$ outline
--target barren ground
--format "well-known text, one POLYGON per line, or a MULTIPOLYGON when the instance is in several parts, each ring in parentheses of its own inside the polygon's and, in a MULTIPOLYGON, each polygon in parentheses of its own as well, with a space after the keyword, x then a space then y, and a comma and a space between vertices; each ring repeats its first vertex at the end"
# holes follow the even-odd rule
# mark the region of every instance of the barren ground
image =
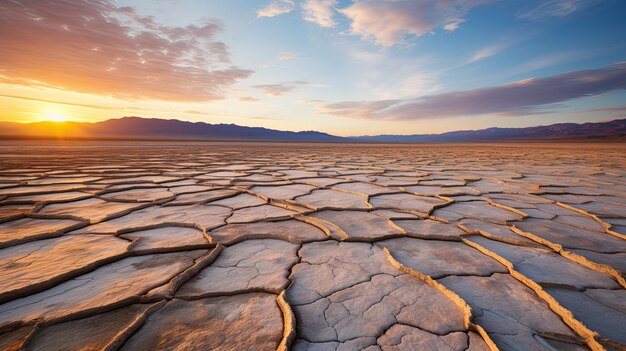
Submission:
POLYGON ((55 350, 276 350, 626 350, 626 146, 607 144, 416 145, 347 145, 333 144, 84 142, 4 142, 0 146, 0 349, 55 350))

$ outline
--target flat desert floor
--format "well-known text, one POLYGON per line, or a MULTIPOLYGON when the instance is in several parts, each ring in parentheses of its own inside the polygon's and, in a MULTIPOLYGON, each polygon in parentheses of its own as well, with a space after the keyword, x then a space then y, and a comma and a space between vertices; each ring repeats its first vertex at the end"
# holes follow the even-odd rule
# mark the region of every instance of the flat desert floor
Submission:
POLYGON ((86 142, 0 142, 0 349, 11 350, 420 350, 625 350, 626 340, 626 144, 391 145, 232 143, 86 142))

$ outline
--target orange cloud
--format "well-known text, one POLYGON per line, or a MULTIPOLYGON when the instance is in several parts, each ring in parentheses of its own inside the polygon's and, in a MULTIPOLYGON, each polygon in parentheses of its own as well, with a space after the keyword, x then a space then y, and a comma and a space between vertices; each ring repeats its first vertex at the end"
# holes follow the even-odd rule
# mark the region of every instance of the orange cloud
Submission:
POLYGON ((69 102, 60 101, 45 99, 34 98, 22 96, 10 95, 0 95, 0 98, 4 98, 20 100, 38 102, 48 103, 62 105, 78 107, 83 107, 92 109, 109 110, 119 110, 119 107, 114 107, 98 105, 85 104, 69 102))
POLYGON ((33 86, 47 86, 87 93, 134 99, 156 99, 172 101, 209 101, 222 99, 225 92, 236 82, 249 76, 253 72, 230 65, 228 47, 214 37, 222 30, 222 24, 214 20, 207 20, 201 25, 190 25, 183 27, 172 27, 161 25, 152 17, 141 17, 130 7, 118 7, 106 0, 45 1, 25 0, 20 2, 12 1, 0 2, 0 20, 2 27, 0 38, 0 82, 33 86))
POLYGON ((249 97, 245 96, 247 97, 239 97, 239 101, 246 102, 257 102, 260 100, 257 98, 253 97, 249 97))

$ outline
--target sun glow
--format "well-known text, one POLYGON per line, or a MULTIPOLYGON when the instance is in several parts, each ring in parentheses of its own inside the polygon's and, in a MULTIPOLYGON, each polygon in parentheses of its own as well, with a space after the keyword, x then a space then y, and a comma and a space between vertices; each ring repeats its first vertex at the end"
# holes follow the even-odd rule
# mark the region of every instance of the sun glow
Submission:
POLYGON ((55 122, 64 122, 67 120, 66 117, 58 114, 48 114, 46 117, 47 120, 55 122))

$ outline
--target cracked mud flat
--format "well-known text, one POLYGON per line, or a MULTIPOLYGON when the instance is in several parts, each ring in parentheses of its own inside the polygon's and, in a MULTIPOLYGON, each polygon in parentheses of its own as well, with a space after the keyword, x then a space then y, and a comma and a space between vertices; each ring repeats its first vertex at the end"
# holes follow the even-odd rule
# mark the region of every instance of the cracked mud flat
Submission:
POLYGON ((626 350, 626 146, 606 144, 430 145, 370 145, 249 143, 7 142, 0 144, 0 350, 562 350, 626 350))

